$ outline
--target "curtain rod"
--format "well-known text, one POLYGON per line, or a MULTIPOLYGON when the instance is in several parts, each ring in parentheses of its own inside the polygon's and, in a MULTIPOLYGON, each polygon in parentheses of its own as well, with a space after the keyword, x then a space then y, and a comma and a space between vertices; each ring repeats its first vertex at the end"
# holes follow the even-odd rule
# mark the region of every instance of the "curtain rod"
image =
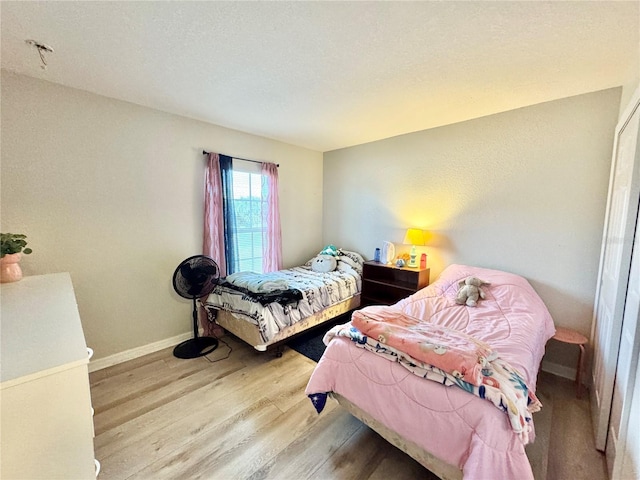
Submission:
MULTIPOLYGON (((265 162, 254 160, 242 158, 241 157, 229 156, 232 158, 255 163, 271 163, 269 162, 265 162)), ((203 155, 207 155, 211 152, 208 152, 205 150, 202 151, 203 155)), ((276 167, 279 167, 279 164, 276 164, 276 167)))

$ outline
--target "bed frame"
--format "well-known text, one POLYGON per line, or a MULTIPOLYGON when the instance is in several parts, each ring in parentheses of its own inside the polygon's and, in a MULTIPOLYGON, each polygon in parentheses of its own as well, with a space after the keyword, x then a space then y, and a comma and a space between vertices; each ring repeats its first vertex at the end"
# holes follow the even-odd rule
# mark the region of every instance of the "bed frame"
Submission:
POLYGON ((462 470, 455 466, 441 460, 412 442, 402 438, 399 434, 388 428, 375 419, 359 407, 352 403, 344 397, 331 391, 329 395, 334 399, 353 416, 357 418, 373 430, 390 443, 400 449, 442 480, 463 480, 463 474, 462 470))
POLYGON ((255 348, 257 350, 262 352, 266 351, 268 347, 280 344, 284 341, 298 334, 335 318, 359 307, 360 305, 360 294, 357 294, 345 300, 330 306, 283 329, 267 342, 262 339, 258 326, 227 311, 223 310, 218 310, 213 307, 206 307, 212 310, 217 310, 215 322, 226 330, 255 348))

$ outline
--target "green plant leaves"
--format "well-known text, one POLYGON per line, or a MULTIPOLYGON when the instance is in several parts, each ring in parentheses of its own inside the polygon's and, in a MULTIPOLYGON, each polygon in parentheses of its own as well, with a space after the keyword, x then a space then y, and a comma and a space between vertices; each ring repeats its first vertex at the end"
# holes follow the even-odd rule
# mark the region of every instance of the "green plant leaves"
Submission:
POLYGON ((26 248, 27 243, 26 240, 26 235, 22 234, 4 233, 0 233, 0 246, 1 258, 8 254, 22 253, 27 254, 33 253, 31 248, 26 248))

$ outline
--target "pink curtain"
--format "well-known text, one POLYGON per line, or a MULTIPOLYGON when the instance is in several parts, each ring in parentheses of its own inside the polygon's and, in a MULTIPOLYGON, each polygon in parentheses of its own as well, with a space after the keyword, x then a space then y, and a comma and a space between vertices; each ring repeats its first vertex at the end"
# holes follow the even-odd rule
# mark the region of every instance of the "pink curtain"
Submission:
POLYGON ((282 269, 282 241, 279 210, 278 191, 278 169, 276 164, 272 163, 262 163, 263 189, 262 187, 263 201, 266 201, 267 208, 265 217, 266 227, 263 239, 263 272, 266 273, 282 269))
POLYGON ((224 252, 224 226, 222 200, 222 190, 219 157, 218 153, 209 153, 205 174, 204 199, 204 223, 203 254, 208 256, 215 260, 219 267, 221 272, 221 276, 226 276, 226 262, 224 252))
MULTIPOLYGON (((218 153, 209 153, 205 174, 204 197, 204 223, 203 246, 203 254, 212 258, 218 264, 221 277, 226 276, 226 265, 224 245, 224 230, 222 200, 222 190, 219 157, 218 153)), ((204 335, 219 337, 225 332, 220 326, 207 320, 206 310, 200 308, 200 323, 204 331, 204 335)))

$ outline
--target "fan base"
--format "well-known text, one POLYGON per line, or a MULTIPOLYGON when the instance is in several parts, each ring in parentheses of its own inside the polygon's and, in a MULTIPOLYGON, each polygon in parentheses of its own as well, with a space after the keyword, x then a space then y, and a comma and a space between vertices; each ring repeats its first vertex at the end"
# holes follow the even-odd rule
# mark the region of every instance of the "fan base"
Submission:
POLYGON ((189 339, 177 345, 173 351, 173 355, 178 358, 189 359, 200 357, 208 354, 214 351, 218 346, 218 339, 211 337, 197 337, 195 338, 189 339))

